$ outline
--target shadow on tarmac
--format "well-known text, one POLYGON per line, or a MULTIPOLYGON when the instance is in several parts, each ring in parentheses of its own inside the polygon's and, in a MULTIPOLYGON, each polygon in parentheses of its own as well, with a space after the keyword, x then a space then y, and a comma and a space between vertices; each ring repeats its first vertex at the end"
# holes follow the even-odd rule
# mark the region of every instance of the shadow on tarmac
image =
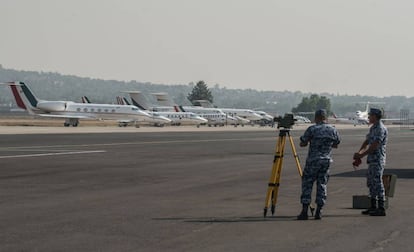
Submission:
MULTIPOLYGON (((387 168, 384 170, 384 174, 393 174, 397 175, 397 178, 414 179, 414 169, 408 169, 410 168, 404 169, 391 169, 387 168)), ((333 177, 366 177, 367 171, 367 169, 357 169, 359 170, 347 172, 336 174, 330 175, 333 177)))
POLYGON ((261 216, 252 216, 248 217, 222 217, 224 218, 218 217, 204 217, 196 218, 198 217, 191 218, 193 217, 173 218, 153 218, 153 220, 170 221, 178 221, 187 222, 192 223, 190 222, 205 223, 225 223, 246 222, 255 222, 276 221, 289 221, 296 220, 296 216, 269 216, 265 217, 261 216))
MULTIPOLYGON (((179 218, 153 218, 153 220, 166 221, 178 221, 192 223, 238 223, 245 222, 243 223, 254 222, 266 222, 271 221, 269 222, 282 221, 298 221, 296 216, 269 216, 265 217, 226 217, 220 218, 212 217, 190 218, 192 217, 185 218, 187 217, 179 218)), ((341 218, 350 217, 354 218, 364 216, 359 213, 357 214, 350 214, 346 215, 340 214, 341 215, 329 214, 323 215, 323 218, 341 218)), ((309 216, 309 220, 314 220, 314 216, 309 216)))

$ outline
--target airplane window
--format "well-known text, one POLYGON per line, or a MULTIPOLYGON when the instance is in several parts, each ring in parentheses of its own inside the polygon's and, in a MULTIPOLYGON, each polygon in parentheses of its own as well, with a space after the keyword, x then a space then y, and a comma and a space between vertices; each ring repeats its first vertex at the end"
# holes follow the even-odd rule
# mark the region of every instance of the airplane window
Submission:
POLYGON ((94 109, 92 107, 91 112, 94 112, 94 109))
POLYGON ((77 108, 77 111, 80 112, 82 110, 79 108, 77 108))
POLYGON ((115 109, 112 109, 112 113, 115 113, 115 109))
POLYGON ((87 112, 89 110, 86 108, 84 108, 84 112, 87 112))

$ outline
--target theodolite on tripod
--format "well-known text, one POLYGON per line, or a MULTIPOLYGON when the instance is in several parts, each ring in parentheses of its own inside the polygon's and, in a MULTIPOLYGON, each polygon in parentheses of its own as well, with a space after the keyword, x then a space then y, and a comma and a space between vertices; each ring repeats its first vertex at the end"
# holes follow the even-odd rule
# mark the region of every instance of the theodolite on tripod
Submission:
MULTIPOLYGON (((274 215, 277 198, 280 182, 281 172, 283 161, 285 147, 286 141, 286 136, 288 136, 291 146, 293 155, 295 159, 298 172, 302 178, 302 171, 299 160, 293 140, 290 134, 290 130, 295 123, 294 114, 288 113, 283 117, 279 116, 274 118, 274 122, 277 122, 277 128, 280 129, 279 133, 279 137, 277 142, 275 154, 273 162, 272 170, 270 178, 268 185, 264 210, 264 217, 266 217, 269 206, 271 205, 271 211, 272 215, 274 215)), ((314 208, 311 206, 312 216, 314 208)))

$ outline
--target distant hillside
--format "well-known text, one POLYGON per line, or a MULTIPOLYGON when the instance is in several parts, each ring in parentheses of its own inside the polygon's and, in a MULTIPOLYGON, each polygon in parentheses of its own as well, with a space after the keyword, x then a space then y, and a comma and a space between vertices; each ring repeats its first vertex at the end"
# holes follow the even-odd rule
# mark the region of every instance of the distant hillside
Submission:
MULTIPOLYGON (((151 103, 155 101, 151 93, 158 92, 167 92, 179 105, 188 105, 189 101, 186 98, 191 91, 194 84, 170 85, 146 83, 134 81, 127 82, 114 80, 108 80, 85 78, 69 75, 62 75, 58 73, 27 71, 20 71, 9 69, 5 69, 0 66, 0 82, 17 81, 22 81, 29 85, 32 90, 39 98, 55 100, 65 100, 80 101, 80 97, 86 95, 91 101, 99 103, 114 103, 117 95, 126 95, 121 91, 129 91, 133 90, 143 92, 151 103)), ((283 91, 259 91, 252 89, 229 89, 216 85, 210 86, 214 99, 214 104, 219 107, 249 108, 259 110, 263 110, 274 114, 281 114, 292 111, 291 109, 299 104, 304 96, 309 96, 309 93, 283 91)), ((391 111, 398 112, 402 107, 414 111, 414 98, 395 96, 381 98, 373 96, 348 96, 328 94, 318 94, 326 96, 331 100, 332 110, 339 114, 344 114, 364 109, 364 105, 360 102, 371 101, 384 102, 382 106, 387 111, 391 111)), ((2 86, 0 89, 0 104, 13 104, 15 103, 9 88, 2 86)), ((279 88, 275 84, 275 89, 279 88)), ((194 80, 195 83, 200 80, 194 80)))

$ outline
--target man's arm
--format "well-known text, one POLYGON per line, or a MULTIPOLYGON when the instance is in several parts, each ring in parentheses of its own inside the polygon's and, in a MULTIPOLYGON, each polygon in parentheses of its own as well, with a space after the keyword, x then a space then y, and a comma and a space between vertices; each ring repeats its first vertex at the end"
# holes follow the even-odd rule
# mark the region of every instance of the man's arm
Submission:
POLYGON ((311 126, 307 128, 303 135, 299 138, 300 140, 300 147, 306 147, 311 139, 312 137, 312 129, 311 131, 312 126, 311 126))
POLYGON ((357 153, 354 154, 354 159, 362 158, 367 155, 374 152, 376 150, 377 150, 380 144, 378 141, 376 141, 369 145, 369 146, 367 149, 368 144, 368 140, 365 140, 362 145, 360 149, 357 153))
POLYGON ((339 135, 337 131, 335 129, 335 138, 334 142, 332 146, 332 148, 338 148, 339 143, 340 145, 341 140, 339 135))

